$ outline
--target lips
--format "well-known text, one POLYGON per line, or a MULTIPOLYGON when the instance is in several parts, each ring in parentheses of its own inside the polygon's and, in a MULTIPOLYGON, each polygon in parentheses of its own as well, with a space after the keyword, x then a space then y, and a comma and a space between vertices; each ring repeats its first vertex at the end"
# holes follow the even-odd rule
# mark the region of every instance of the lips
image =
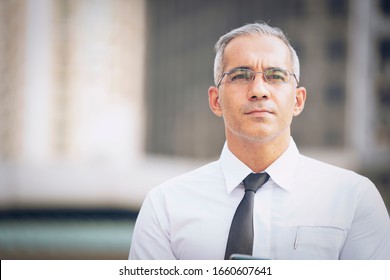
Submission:
POLYGON ((254 114, 269 113, 273 113, 266 109, 256 109, 251 111, 250 111, 245 114, 254 114))
POLYGON ((269 114, 273 114, 275 112, 269 108, 254 108, 246 110, 243 112, 247 115, 257 115, 261 116, 269 114))

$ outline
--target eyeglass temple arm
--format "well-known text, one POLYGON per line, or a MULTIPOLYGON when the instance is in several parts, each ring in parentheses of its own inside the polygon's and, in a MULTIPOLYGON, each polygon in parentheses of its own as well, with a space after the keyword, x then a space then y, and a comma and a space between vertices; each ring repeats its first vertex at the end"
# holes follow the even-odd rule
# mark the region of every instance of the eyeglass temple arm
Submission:
POLYGON ((295 79, 297 83, 296 89, 297 88, 301 87, 299 86, 299 82, 295 74, 291 74, 293 76, 294 76, 295 79))

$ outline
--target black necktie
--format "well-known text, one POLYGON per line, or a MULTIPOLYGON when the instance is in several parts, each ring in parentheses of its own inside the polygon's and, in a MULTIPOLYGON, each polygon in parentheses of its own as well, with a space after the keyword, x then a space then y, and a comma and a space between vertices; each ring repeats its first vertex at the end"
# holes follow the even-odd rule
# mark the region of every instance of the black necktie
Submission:
POLYGON ((253 215, 254 197, 257 190, 268 180, 269 176, 267 173, 250 173, 243 181, 245 188, 245 194, 237 208, 233 218, 229 234, 225 255, 225 259, 229 259, 232 254, 243 254, 252 255, 253 247, 253 215))

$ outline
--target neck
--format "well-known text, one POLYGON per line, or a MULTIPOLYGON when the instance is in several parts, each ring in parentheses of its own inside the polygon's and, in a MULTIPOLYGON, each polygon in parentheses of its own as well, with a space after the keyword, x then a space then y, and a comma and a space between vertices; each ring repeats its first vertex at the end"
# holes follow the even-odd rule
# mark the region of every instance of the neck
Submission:
POLYGON ((288 149, 290 139, 290 135, 287 135, 283 137, 276 137, 276 138, 258 141, 251 140, 234 137, 227 137, 227 143, 230 151, 239 159, 249 167, 252 171, 256 173, 264 171, 268 167, 288 149))

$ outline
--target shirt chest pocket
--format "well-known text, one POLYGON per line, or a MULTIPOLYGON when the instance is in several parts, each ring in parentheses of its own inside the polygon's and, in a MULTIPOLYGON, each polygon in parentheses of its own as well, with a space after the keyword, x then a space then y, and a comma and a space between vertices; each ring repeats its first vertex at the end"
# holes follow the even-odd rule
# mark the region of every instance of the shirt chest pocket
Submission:
POLYGON ((338 259, 346 237, 346 232, 340 228, 328 226, 300 226, 291 228, 293 240, 293 249, 292 253, 293 259, 338 259))
POLYGON ((320 259, 329 260, 338 259, 346 238, 346 231, 340 228, 331 226, 290 226, 286 227, 279 227, 275 232, 275 237, 273 245, 275 250, 274 250, 272 258, 277 259, 299 259, 303 260, 320 259))

